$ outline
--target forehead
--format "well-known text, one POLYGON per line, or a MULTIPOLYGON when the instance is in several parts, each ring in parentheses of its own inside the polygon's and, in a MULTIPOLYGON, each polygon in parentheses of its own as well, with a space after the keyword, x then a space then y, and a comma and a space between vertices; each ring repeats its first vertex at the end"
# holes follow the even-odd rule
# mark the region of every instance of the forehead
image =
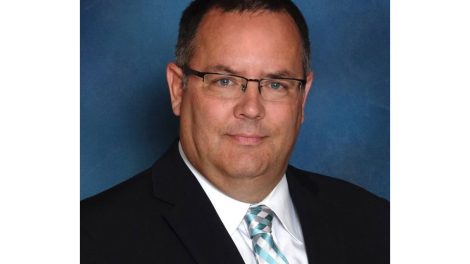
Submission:
POLYGON ((301 46, 300 34, 294 21, 290 15, 285 12, 274 12, 265 10, 252 12, 224 12, 219 9, 211 9, 203 18, 198 28, 194 42, 194 54, 191 61, 202 64, 201 66, 209 66, 215 64, 227 65, 231 67, 247 69, 246 71, 260 66, 276 68, 272 70, 286 70, 279 67, 290 68, 294 71, 301 69, 302 63, 301 55, 302 51, 301 46))

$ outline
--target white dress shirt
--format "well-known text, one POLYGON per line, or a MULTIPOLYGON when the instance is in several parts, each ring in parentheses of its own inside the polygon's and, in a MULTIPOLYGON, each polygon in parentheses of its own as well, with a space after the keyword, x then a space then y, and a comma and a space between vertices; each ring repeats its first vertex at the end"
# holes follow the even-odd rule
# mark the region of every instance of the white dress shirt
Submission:
MULTIPOLYGON (((263 204, 269 207, 275 214, 272 224, 272 233, 275 243, 279 249, 285 256, 290 264, 301 263, 308 263, 301 227, 290 196, 286 176, 284 175, 278 185, 273 189, 269 195, 256 205, 263 204)), ((179 151, 184 161, 198 181, 208 197, 243 258, 244 262, 248 264, 257 264, 253 249, 252 241, 249 235, 248 227, 244 219, 246 213, 250 204, 239 201, 232 198, 223 193, 212 184, 193 167, 185 155, 179 143, 179 151)))

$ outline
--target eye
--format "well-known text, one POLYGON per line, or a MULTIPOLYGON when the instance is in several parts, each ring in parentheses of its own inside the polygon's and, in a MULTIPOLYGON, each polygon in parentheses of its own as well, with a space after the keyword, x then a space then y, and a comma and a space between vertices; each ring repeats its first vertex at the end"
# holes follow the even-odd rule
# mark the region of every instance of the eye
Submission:
POLYGON ((284 85, 281 82, 277 81, 271 81, 270 83, 269 81, 268 87, 273 90, 280 90, 285 89, 284 85))
POLYGON ((230 79, 226 78, 220 78, 222 79, 218 79, 216 82, 217 85, 219 86, 226 87, 232 85, 233 83, 230 79))
POLYGON ((277 82, 271 82, 270 84, 270 88, 274 89, 278 89, 281 88, 281 84, 277 82))

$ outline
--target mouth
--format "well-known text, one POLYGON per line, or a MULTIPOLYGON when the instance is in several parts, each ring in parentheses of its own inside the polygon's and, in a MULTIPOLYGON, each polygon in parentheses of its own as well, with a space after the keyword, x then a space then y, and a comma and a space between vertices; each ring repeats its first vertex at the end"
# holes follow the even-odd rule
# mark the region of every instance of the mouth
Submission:
POLYGON ((228 136, 236 143, 240 145, 247 146, 255 146, 261 144, 266 137, 267 136, 255 135, 235 134, 229 134, 228 136))

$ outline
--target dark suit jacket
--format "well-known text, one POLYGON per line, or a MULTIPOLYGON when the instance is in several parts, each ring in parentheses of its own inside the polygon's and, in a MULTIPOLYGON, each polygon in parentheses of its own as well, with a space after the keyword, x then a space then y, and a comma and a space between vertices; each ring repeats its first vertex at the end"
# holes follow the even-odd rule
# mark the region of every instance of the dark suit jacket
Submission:
MULTIPOLYGON (((152 168, 102 193, 81 202, 81 263, 243 263, 242 258, 208 198, 179 155, 177 144, 174 144, 165 155, 154 164, 152 168)), ((389 263, 389 203, 382 199, 358 187, 343 181, 300 170, 289 166, 286 173, 291 196, 301 222, 309 263, 319 264, 324 263, 389 263)))

